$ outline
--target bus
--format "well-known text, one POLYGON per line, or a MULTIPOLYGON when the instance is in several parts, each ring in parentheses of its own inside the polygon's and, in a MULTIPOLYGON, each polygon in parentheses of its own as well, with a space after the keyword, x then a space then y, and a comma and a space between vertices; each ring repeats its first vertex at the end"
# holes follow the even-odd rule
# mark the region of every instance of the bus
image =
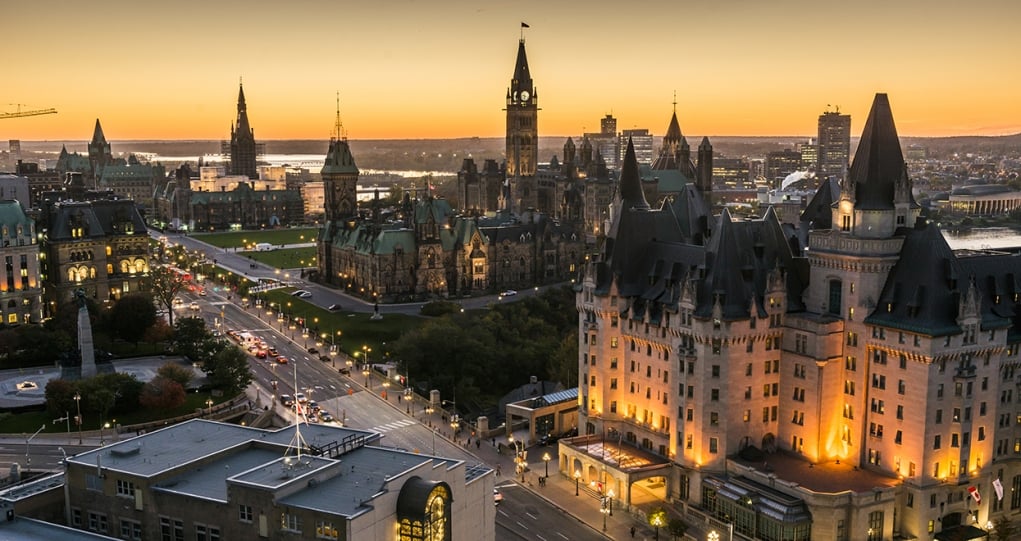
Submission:
POLYGON ((175 274, 180 277, 183 282, 190 282, 192 277, 190 273, 177 267, 169 266, 168 269, 175 274))

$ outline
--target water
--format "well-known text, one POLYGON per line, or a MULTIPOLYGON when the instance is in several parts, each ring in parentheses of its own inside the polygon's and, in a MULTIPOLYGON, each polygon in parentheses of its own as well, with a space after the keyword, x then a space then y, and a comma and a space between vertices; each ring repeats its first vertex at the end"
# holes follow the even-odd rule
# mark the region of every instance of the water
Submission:
POLYGON ((1012 248, 1021 248, 1021 233, 1008 228, 993 227, 995 228, 976 228, 967 232, 957 233, 943 230, 943 234, 951 249, 992 250, 1004 250, 1012 248))

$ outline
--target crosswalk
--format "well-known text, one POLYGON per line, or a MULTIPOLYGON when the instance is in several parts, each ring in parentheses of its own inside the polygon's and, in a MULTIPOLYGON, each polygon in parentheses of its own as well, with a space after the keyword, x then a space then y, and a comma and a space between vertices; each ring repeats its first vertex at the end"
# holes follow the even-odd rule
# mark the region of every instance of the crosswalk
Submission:
POLYGON ((381 425, 376 426, 368 429, 368 430, 380 433, 385 433, 389 431, 408 426, 416 424, 416 421, 404 419, 404 420, 397 421, 381 425))

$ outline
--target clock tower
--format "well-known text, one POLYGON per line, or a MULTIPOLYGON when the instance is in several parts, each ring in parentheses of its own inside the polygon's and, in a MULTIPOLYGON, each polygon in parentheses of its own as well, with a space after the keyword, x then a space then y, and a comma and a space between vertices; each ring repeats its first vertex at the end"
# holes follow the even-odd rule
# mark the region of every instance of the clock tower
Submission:
POLYGON ((538 196, 535 176, 538 157, 537 112, 537 94, 529 70, 525 49, 525 41, 520 39, 514 71, 506 97, 506 174, 511 190, 511 211, 520 212, 528 208, 537 206, 538 196))

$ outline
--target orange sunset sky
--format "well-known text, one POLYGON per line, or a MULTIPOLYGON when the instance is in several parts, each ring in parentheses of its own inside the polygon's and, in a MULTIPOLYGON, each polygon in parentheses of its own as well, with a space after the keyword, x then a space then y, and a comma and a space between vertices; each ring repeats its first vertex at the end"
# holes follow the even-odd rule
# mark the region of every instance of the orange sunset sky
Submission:
POLYGON ((504 135, 503 99, 512 73, 521 21, 529 23, 524 36, 540 106, 539 133, 547 137, 599 130, 599 118, 610 112, 618 119, 618 129, 647 128, 659 137, 666 131, 676 90, 678 118, 686 135, 815 135, 817 117, 831 104, 852 115, 852 133, 859 133, 875 92, 888 92, 901 136, 996 135, 1021 132, 1021 0, 808 0, 612 1, 311 0, 265 1, 177 0, 169 2, 24 0, 0 5, 4 29, 4 73, 0 87, 0 112, 56 107, 59 114, 0 120, 0 140, 86 140, 99 117, 108 139, 227 139, 234 116, 239 79, 243 78, 251 123, 257 139, 328 139, 334 123, 336 95, 339 91, 343 124, 351 139, 489 137, 504 135))

